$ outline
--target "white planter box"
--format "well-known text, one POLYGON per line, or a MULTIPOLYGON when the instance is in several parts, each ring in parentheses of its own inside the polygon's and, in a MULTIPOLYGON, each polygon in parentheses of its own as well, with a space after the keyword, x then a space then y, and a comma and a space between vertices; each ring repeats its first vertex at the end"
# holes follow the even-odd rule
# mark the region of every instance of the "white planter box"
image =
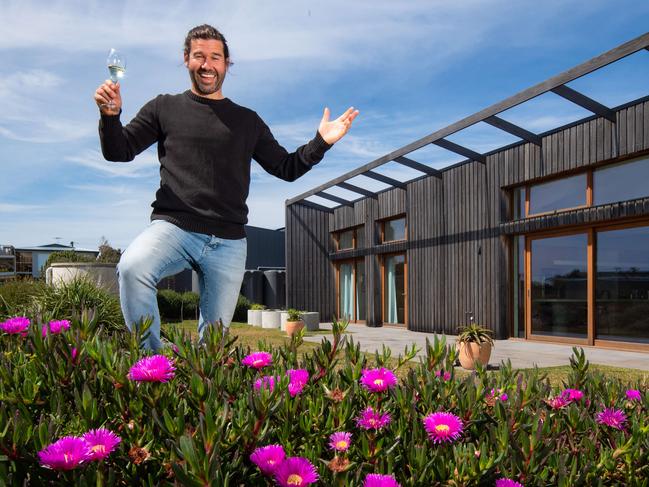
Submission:
POLYGON ((302 320, 304 321, 307 331, 315 331, 319 330, 319 312, 302 312, 302 320))
POLYGON ((119 295, 119 290, 116 272, 116 264, 90 262, 88 263, 54 263, 46 271, 46 283, 54 286, 58 286, 64 283, 68 283, 76 279, 88 279, 97 286, 115 295, 119 295))
POLYGON ((267 329, 279 329, 281 325, 280 320, 280 311, 276 310, 263 310, 261 313, 261 318, 262 328, 267 329))
POLYGON ((288 317, 288 312, 283 311, 281 312, 280 313, 280 326, 282 331, 286 331, 286 324, 288 317))
POLYGON ((260 327, 262 326, 262 310, 248 310, 248 324, 253 326, 260 327))

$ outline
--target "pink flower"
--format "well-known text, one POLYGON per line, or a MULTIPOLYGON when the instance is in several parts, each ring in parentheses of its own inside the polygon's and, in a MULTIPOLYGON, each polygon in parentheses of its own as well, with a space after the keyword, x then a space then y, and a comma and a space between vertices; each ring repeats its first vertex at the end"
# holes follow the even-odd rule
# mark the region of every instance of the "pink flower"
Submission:
POLYGON ((252 368, 259 369, 267 366, 272 364, 272 355, 267 352, 257 352, 248 355, 242 360, 242 364, 252 368))
POLYGON ((318 478, 318 474, 316 469, 307 458, 299 457, 289 457, 284 460, 275 471, 275 479, 281 487, 302 487, 317 482, 318 478))
POLYGON ((497 480, 495 486, 498 487, 524 487, 522 484, 513 480, 505 478, 500 478, 502 479, 497 480))
POLYGON ((562 392, 561 397, 569 402, 571 402, 578 401, 582 399, 584 395, 582 391, 577 389, 566 389, 562 392))
POLYGON ((263 388, 268 390, 272 392, 274 388, 276 380, 280 379, 272 376, 263 376, 255 381, 254 386, 255 391, 258 391, 263 388))
POLYGON ((27 334, 27 330, 30 325, 30 320, 25 317, 21 317, 17 316, 9 319, 4 322, 0 323, 0 331, 9 334, 21 334, 24 338, 27 334))
POLYGON ((172 379, 175 375, 174 361, 163 355, 152 355, 154 356, 145 357, 141 359, 132 366, 127 377, 134 381, 157 382, 167 382, 172 379))
POLYGON ((373 474, 368 474, 364 480, 363 487, 400 487, 400 485, 393 476, 389 475, 373 474))
POLYGON ((351 440, 352 434, 347 432, 336 432, 329 436, 329 447, 334 450, 341 452, 344 452, 348 450, 351 444, 351 440))
POLYGON ((628 400, 642 401, 641 391, 634 389, 630 389, 626 391, 626 396, 628 400))
POLYGON ((286 456, 282 446, 277 444, 257 448, 250 456, 250 460, 261 470, 263 474, 269 476, 273 475, 278 466, 283 462, 286 456))
POLYGON ((392 371, 384 368, 379 368, 377 369, 364 369, 362 372, 362 376, 360 380, 362 386, 367 390, 374 393, 383 392, 390 388, 393 388, 397 383, 397 378, 392 371))
POLYGON ((436 370, 438 371, 435 371, 435 376, 439 378, 441 377, 445 381, 447 381, 451 379, 451 373, 447 371, 440 370, 436 370))
POLYGON ((308 382, 309 378, 309 374, 307 370, 303 369, 290 369, 286 371, 289 378, 289 382, 288 389, 291 396, 293 397, 301 393, 304 388, 308 382))
POLYGON ((506 393, 502 393, 499 397, 499 398, 502 402, 506 402, 508 399, 508 395, 506 393))
POLYGON ((430 438, 434 443, 449 442, 456 440, 461 436, 463 429, 463 423, 459 417, 451 413, 441 412, 437 412, 426 416, 423 420, 424 426, 430 438))
POLYGON ((618 410, 611 408, 605 408, 604 410, 596 414, 596 421, 601 424, 606 425, 619 430, 625 430, 625 423, 627 422, 627 418, 625 414, 622 410, 618 410))
POLYGON ((553 409, 561 409, 568 405, 571 402, 566 399, 565 399, 561 396, 555 396, 557 397, 544 401, 553 409))
POLYGON ((377 431, 387 426, 390 422, 391 418, 389 413, 382 414, 379 412, 375 412, 372 407, 368 407, 360 413, 359 417, 356 418, 357 425, 361 428, 367 430, 373 429, 377 431))
POLYGON ((100 428, 99 429, 91 430, 84 434, 82 437, 86 442, 89 449, 89 460, 102 460, 108 457, 115 449, 121 441, 120 437, 108 429, 100 428))
POLYGON ((44 466, 56 470, 72 470, 90 458, 89 448, 87 442, 82 438, 71 436, 66 436, 38 452, 40 463, 44 466))
POLYGON ((49 325, 44 325, 41 330, 43 337, 47 336, 49 328, 49 333, 54 334, 59 334, 65 331, 70 329, 70 322, 67 320, 53 320, 49 322, 49 325))

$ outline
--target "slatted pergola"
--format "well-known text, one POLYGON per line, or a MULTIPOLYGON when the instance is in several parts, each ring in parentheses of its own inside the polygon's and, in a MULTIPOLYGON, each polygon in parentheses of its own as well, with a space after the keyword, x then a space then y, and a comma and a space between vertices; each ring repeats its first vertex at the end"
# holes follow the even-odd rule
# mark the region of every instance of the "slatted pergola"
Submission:
POLYGON ((443 169, 437 170, 408 157, 411 153, 431 144, 467 158, 460 164, 474 162, 485 164, 486 156, 449 140, 446 138, 480 122, 484 122, 529 143, 541 146, 541 136, 497 116, 503 112, 546 93, 551 92, 579 106, 595 115, 616 123, 615 110, 573 89, 566 84, 644 49, 649 51, 649 32, 636 38, 560 74, 428 135, 358 168, 342 175, 286 201, 286 205, 299 204, 330 213, 338 206, 353 206, 355 202, 367 197, 376 198, 377 193, 347 182, 353 178, 361 175, 387 184, 389 188, 405 188, 408 181, 403 182, 376 172, 374 169, 392 161, 418 171, 427 176, 441 178, 443 169), (353 200, 340 197, 325 191, 335 186, 359 194, 359 198, 353 200), (336 203, 335 207, 328 207, 306 199, 313 196, 317 196, 336 203))

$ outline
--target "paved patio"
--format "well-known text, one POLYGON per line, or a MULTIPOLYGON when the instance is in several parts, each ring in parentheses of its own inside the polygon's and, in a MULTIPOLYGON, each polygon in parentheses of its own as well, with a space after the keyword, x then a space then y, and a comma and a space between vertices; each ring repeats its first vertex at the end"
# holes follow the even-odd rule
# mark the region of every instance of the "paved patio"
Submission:
MULTIPOLYGON (((497 365, 503 360, 510 359, 514 368, 549 367, 553 366, 568 365, 572 350, 572 345, 551 344, 518 340, 497 340, 490 361, 490 365, 497 365)), ((404 352, 405 347, 415 343, 423 350, 427 336, 432 341, 434 335, 429 333, 421 333, 398 328, 389 327, 373 328, 362 325, 350 324, 348 330, 352 335, 355 342, 360 343, 362 351, 371 352, 381 349, 383 344, 391 348, 394 357, 404 352)), ((649 353, 612 350, 592 347, 583 347, 587 358, 592 363, 620 367, 638 369, 649 371, 649 353)), ((323 335, 306 337, 305 340, 319 342, 323 335)), ((455 344, 456 336, 446 335, 447 344, 455 344)), ((320 329, 331 329, 331 323, 320 323, 320 329)), ((418 354, 423 356, 423 351, 418 354)))

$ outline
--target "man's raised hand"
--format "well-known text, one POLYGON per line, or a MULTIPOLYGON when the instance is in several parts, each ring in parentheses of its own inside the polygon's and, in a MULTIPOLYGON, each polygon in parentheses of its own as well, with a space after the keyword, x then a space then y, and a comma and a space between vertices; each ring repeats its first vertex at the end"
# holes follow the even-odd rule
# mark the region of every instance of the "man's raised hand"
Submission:
POLYGON ((323 139, 329 144, 334 144, 346 134, 350 128, 354 119, 358 116, 359 111, 350 106, 341 116, 334 120, 329 121, 330 115, 330 110, 325 107, 323 116, 319 126, 318 131, 323 139))
POLYGON ((106 80, 103 84, 98 87, 94 95, 94 99, 102 114, 107 115, 119 115, 122 106, 122 102, 119 83, 114 83, 110 80, 106 80))

